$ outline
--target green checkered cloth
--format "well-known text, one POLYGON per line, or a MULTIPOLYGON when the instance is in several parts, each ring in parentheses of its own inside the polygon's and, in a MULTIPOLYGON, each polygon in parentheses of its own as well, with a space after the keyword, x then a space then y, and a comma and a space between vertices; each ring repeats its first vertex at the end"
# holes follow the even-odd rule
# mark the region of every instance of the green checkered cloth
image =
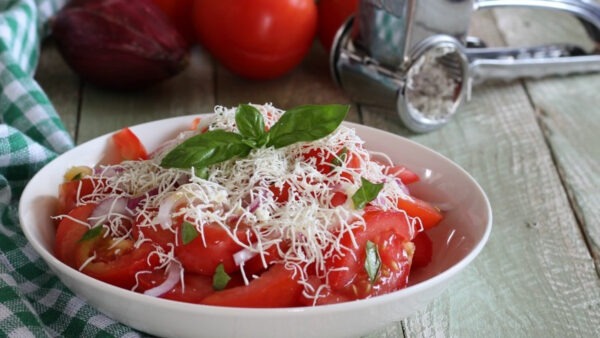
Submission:
POLYGON ((40 50, 40 41, 46 32, 48 20, 67 0, 0 0, 0 337, 139 337, 141 334, 101 313, 68 290, 29 245, 20 228, 17 215, 18 200, 24 187, 28 181, 41 167, 60 153, 69 149, 74 145, 47 97, 33 78, 40 50))

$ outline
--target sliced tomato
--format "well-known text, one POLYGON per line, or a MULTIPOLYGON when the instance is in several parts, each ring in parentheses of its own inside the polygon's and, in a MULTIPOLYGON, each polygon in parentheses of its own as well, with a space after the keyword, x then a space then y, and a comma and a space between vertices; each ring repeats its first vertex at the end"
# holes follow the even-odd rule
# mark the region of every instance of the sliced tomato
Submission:
POLYGON ((281 188, 274 186, 276 185, 271 185, 269 186, 269 190, 273 193, 275 201, 279 203, 285 203, 289 200, 289 196, 291 187, 289 183, 288 182, 284 182, 281 188))
POLYGON ((303 160, 307 162, 313 162, 315 167, 320 173, 325 174, 330 173, 333 167, 332 163, 334 158, 333 154, 323 149, 317 148, 313 148, 302 154, 303 160))
POLYGON ((398 199, 397 206, 401 209, 405 210, 408 215, 412 217, 418 217, 421 221, 425 230, 434 227, 443 219, 443 215, 441 211, 436 207, 429 203, 420 199, 411 196, 405 199, 398 199))
POLYGON ((145 148, 139 139, 128 127, 122 129, 116 133, 112 135, 112 139, 115 145, 120 156, 123 160, 144 160, 148 159, 148 154, 145 148))
MULTIPOLYGON (((184 285, 178 283, 173 288, 159 297, 161 298, 190 303, 198 303, 207 296, 215 292, 212 285, 212 278, 208 276, 200 275, 186 272, 184 275, 184 285)), ((150 273, 145 273, 139 274, 138 280, 139 282, 137 291, 142 293, 163 283, 166 279, 166 273, 164 269, 160 270, 156 270, 150 273)))
MULTIPOLYGON (((258 254, 250 259, 244 263, 244 271, 247 276, 257 275, 265 271, 269 267, 276 262, 281 259, 278 248, 275 244, 265 249, 264 262, 262 257, 258 254), (264 263, 266 263, 266 268, 264 264, 264 263)), ((282 245, 284 251, 288 248, 284 245, 282 245)))
POLYGON ((137 240, 142 236, 146 239, 150 239, 154 243, 159 246, 168 251, 169 249, 169 244, 175 243, 176 236, 174 232, 168 229, 164 229, 159 225, 153 226, 141 226, 140 224, 143 216, 139 215, 135 222, 134 226, 132 228, 132 237, 137 240))
POLYGON ((303 287, 298 282, 299 274, 287 269, 281 264, 276 264, 257 278, 253 280, 246 286, 240 286, 216 292, 203 299, 201 303, 209 305, 237 307, 266 308, 287 307, 296 306, 303 287))
POLYGON ((315 299, 315 295, 309 296, 303 292, 299 298, 299 302, 301 305, 308 306, 318 305, 335 304, 350 301, 354 299, 336 291, 332 291, 331 288, 327 287, 322 288, 324 282, 319 278, 315 276, 310 276, 307 281, 315 291, 320 289, 319 295, 315 299))
POLYGON ((415 250, 412 262, 412 269, 420 268, 426 266, 431 262, 433 254, 433 243, 432 241, 426 232, 421 232, 413 239, 413 243, 415 247, 415 250))
POLYGON ((130 239, 116 240, 109 236, 105 237, 101 235, 88 239, 82 239, 90 229, 80 222, 87 222, 87 218, 91 215, 95 208, 96 204, 87 204, 74 209, 69 213, 69 217, 64 218, 59 224, 55 239, 55 254, 57 258, 75 269, 79 269, 84 273, 90 276, 113 285, 125 288, 131 288, 135 283, 135 273, 151 268, 159 262, 155 259, 147 259, 154 248, 150 243, 144 243, 138 248, 134 247, 134 241, 130 239))
POLYGON ((344 247, 348 248, 343 257, 336 256, 327 261, 329 283, 333 291, 335 291, 353 299, 359 299, 391 292, 406 287, 408 280, 408 275, 413 252, 413 246, 410 242, 410 229, 405 215, 400 212, 370 210, 365 213, 366 228, 356 228, 352 233, 357 246, 355 246, 352 237, 349 233, 343 236, 339 243, 344 247), (380 263, 378 271, 374 278, 370 278, 365 265, 367 242, 373 242, 380 258, 380 263))
POLYGON ((142 243, 137 249, 134 245, 134 241, 130 239, 118 240, 108 237, 97 236, 97 238, 80 242, 75 252, 76 266, 84 268, 79 268, 82 272, 94 278, 122 288, 130 289, 135 285, 136 281, 135 276, 139 271, 151 269, 159 263, 158 258, 154 256, 149 257, 151 252, 155 250, 152 244, 148 243, 142 243))
POLYGON ((407 185, 413 183, 418 182, 420 179, 419 175, 410 170, 404 166, 399 165, 392 166, 386 167, 385 172, 388 175, 392 175, 401 180, 403 184, 407 185))
MULTIPOLYGON (((186 244, 180 244, 175 249, 175 254, 185 269, 188 271, 209 276, 213 276, 217 266, 222 263, 226 272, 231 273, 240 269, 234 262, 233 255, 244 248, 233 240, 226 231, 218 225, 208 224, 203 227, 204 234, 198 236, 190 242, 186 244)), ((245 230, 241 229, 236 234, 239 239, 247 242, 245 230)), ((183 238, 179 230, 179 243, 183 243, 183 238)))
POLYGON ((72 208, 67 217, 62 218, 58 226, 55 237, 54 253, 57 258, 64 263, 74 268, 78 268, 74 254, 81 238, 89 229, 89 228, 75 221, 76 220, 87 222, 88 217, 91 215, 97 204, 87 204, 82 206, 72 208))
POLYGON ((83 179, 65 182, 59 185, 57 213, 57 215, 67 214, 77 206, 78 199, 89 195, 94 191, 95 184, 93 180, 89 178, 83 178, 83 179))
POLYGON ((334 207, 342 205, 345 203, 348 197, 344 192, 336 191, 335 193, 334 191, 332 198, 330 202, 332 207, 334 207))

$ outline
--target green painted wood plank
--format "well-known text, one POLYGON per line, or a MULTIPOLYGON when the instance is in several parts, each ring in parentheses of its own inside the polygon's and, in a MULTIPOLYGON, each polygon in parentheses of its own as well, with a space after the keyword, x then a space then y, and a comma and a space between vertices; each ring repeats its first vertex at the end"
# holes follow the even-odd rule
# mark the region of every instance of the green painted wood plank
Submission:
MULTIPOLYGON (((565 77, 557 77, 539 80, 530 80, 526 82, 526 87, 533 101, 546 138, 551 149, 581 226, 587 238, 587 242, 596 262, 596 267, 600 276, 600 200, 600 176, 597 171, 600 166, 600 139, 597 134, 600 129, 600 99, 597 92, 600 87, 600 73, 565 77)), ((594 45, 585 32, 581 24, 571 16, 560 13, 551 13, 548 20, 538 20, 536 12, 522 10, 519 16, 502 15, 503 11, 498 13, 498 22, 501 27, 519 27, 519 29, 505 31, 506 40, 512 44, 565 42, 575 43, 587 50, 592 50, 594 45), (533 27, 525 35, 523 27, 533 27), (553 32, 549 35, 543 32, 553 32)))

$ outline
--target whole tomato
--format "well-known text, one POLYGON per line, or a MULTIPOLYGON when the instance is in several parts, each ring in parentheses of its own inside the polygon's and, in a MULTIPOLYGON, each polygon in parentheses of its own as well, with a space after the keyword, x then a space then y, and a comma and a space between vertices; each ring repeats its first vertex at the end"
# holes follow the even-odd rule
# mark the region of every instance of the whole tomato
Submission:
POLYGON ((356 12, 358 4, 358 0, 320 0, 318 3, 318 30, 317 34, 321 43, 328 53, 331 49, 333 41, 338 30, 348 18, 348 17, 356 12))
POLYGON ((152 0, 166 15, 189 45, 193 44, 195 40, 195 34, 192 21, 192 11, 194 0, 152 0))
POLYGON ((317 29, 317 9, 314 0, 196 0, 193 9, 194 24, 199 41, 220 63, 233 72, 241 76, 253 79, 271 79, 285 74, 300 63, 311 47, 317 29))

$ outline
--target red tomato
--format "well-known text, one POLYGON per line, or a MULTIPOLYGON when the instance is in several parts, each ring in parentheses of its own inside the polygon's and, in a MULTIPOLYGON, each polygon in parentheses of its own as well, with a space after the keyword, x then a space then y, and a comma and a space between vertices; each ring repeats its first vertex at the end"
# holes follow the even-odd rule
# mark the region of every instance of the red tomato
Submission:
POLYGON ((358 247, 355 248, 350 234, 344 235, 340 241, 341 245, 350 249, 343 257, 335 257, 327 262, 328 267, 331 271, 328 276, 331 289, 353 299, 359 299, 391 292, 402 288, 407 285, 413 249, 410 239, 409 227, 404 213, 376 210, 368 210, 364 216, 367 226, 352 231, 358 247), (381 262, 379 272, 372 282, 365 267, 367 241, 375 243, 381 262))
MULTIPOLYGON (((212 285, 212 277, 194 274, 186 272, 184 276, 184 287, 180 283, 159 297, 162 298, 191 303, 198 303, 207 296, 215 292, 212 285)), ((166 272, 164 270, 156 270, 151 273, 144 273, 139 275, 139 287, 135 290, 142 293, 145 291, 155 287, 163 283, 166 278, 166 272)))
POLYGON ((431 262, 433 253, 433 245, 432 241, 429 237, 426 232, 421 232, 412 240, 415 246, 415 250, 412 262, 412 269, 423 267, 427 265, 431 262))
POLYGON ((294 271, 288 270, 282 265, 275 264, 258 278, 253 280, 246 286, 244 285, 216 292, 202 300, 202 304, 222 306, 264 308, 287 307, 296 306, 302 290, 302 285, 298 283, 299 274, 295 274, 294 271))
POLYGON ((79 193, 79 198, 86 196, 90 194, 94 191, 94 183, 92 179, 84 178, 79 180, 64 182, 59 187, 58 200, 57 215, 67 214, 76 207, 79 193))
POLYGON ((314 0, 196 0, 193 11, 194 23, 198 39, 218 61, 233 72, 241 76, 254 79, 270 79, 283 75, 298 65, 310 49, 316 32, 317 22, 317 10, 314 0))
POLYGON ((320 41, 326 51, 330 52, 334 38, 338 30, 347 19, 357 10, 358 4, 358 0, 320 0, 318 3, 318 14, 319 18, 318 23, 318 30, 317 34, 320 41))
POLYGON ((413 183, 417 182, 421 179, 417 174, 405 167, 400 165, 390 166, 385 168, 385 174, 392 175, 401 180, 403 184, 407 185, 413 183))
MULTIPOLYGON (((315 299, 308 297, 303 292, 300 297, 299 301, 301 305, 308 306, 318 305, 335 304, 350 301, 354 299, 338 292, 334 291, 329 288, 324 288, 319 294, 317 299, 315 299)), ((322 280, 315 276, 310 276, 307 282, 312 286, 315 291, 324 284, 322 280)))
MULTIPOLYGON (((180 244, 175 249, 175 254, 184 268, 188 271, 209 276, 213 276, 217 266, 222 262, 226 272, 231 273, 239 269, 232 256, 243 248, 233 240, 226 231, 218 225, 213 225, 209 224, 204 226, 204 239, 206 242, 206 247, 200 234, 193 240, 186 244, 180 244)), ((246 242, 246 234, 244 230, 239 230, 236 236, 246 242)), ((179 230, 179 243, 183 243, 181 232, 179 230)))
MULTIPOLYGON (((257 275, 263 272, 271 265, 275 263, 276 261, 282 259, 279 255, 277 245, 273 245, 265 250, 265 260, 267 267, 264 267, 262 257, 258 254, 250 259, 244 263, 244 271, 247 276, 257 275)), ((282 250, 285 251, 288 246, 282 245, 283 246, 282 250)))
POLYGON ((348 197, 345 193, 337 191, 333 194, 330 204, 331 202, 331 206, 334 207, 342 205, 345 203, 348 197))
POLYGON ((69 218, 63 218, 60 222, 57 229, 55 237, 54 253, 57 259, 74 268, 77 268, 74 253, 79 243, 79 241, 88 230, 88 228, 74 221, 74 219, 86 222, 88 218, 96 207, 96 204, 88 204, 72 209, 68 214, 69 218))
POLYGON ((189 45, 193 44, 195 40, 195 34, 192 19, 192 11, 194 0, 153 0, 154 3, 164 12, 171 22, 189 45))
MULTIPOLYGON (((142 270, 150 269, 159 262, 153 259, 148 260, 149 253, 155 249, 148 243, 143 243, 139 248, 135 248, 133 240, 129 239, 122 240, 118 242, 109 236, 105 237, 99 235, 92 239, 82 240, 83 236, 90 228, 69 218, 64 218, 60 223, 57 230, 55 242, 55 253, 58 259, 92 277, 119 287, 130 288, 135 284, 135 274, 142 270), (90 261, 91 256, 95 258, 90 261)), ((68 214, 74 218, 85 222, 95 208, 95 204, 88 204, 76 208, 68 214)))
POLYGON ((412 217, 417 217, 421 219, 424 229, 428 229, 433 227, 437 225, 443 218, 441 211, 436 207, 427 202, 414 197, 412 197, 405 199, 399 199, 397 205, 400 208, 406 211, 407 214, 412 217))
POLYGON ((112 135, 112 139, 117 148, 117 150, 123 160, 144 160, 148 158, 147 152, 145 148, 137 136, 128 128, 124 128, 118 132, 112 135))

